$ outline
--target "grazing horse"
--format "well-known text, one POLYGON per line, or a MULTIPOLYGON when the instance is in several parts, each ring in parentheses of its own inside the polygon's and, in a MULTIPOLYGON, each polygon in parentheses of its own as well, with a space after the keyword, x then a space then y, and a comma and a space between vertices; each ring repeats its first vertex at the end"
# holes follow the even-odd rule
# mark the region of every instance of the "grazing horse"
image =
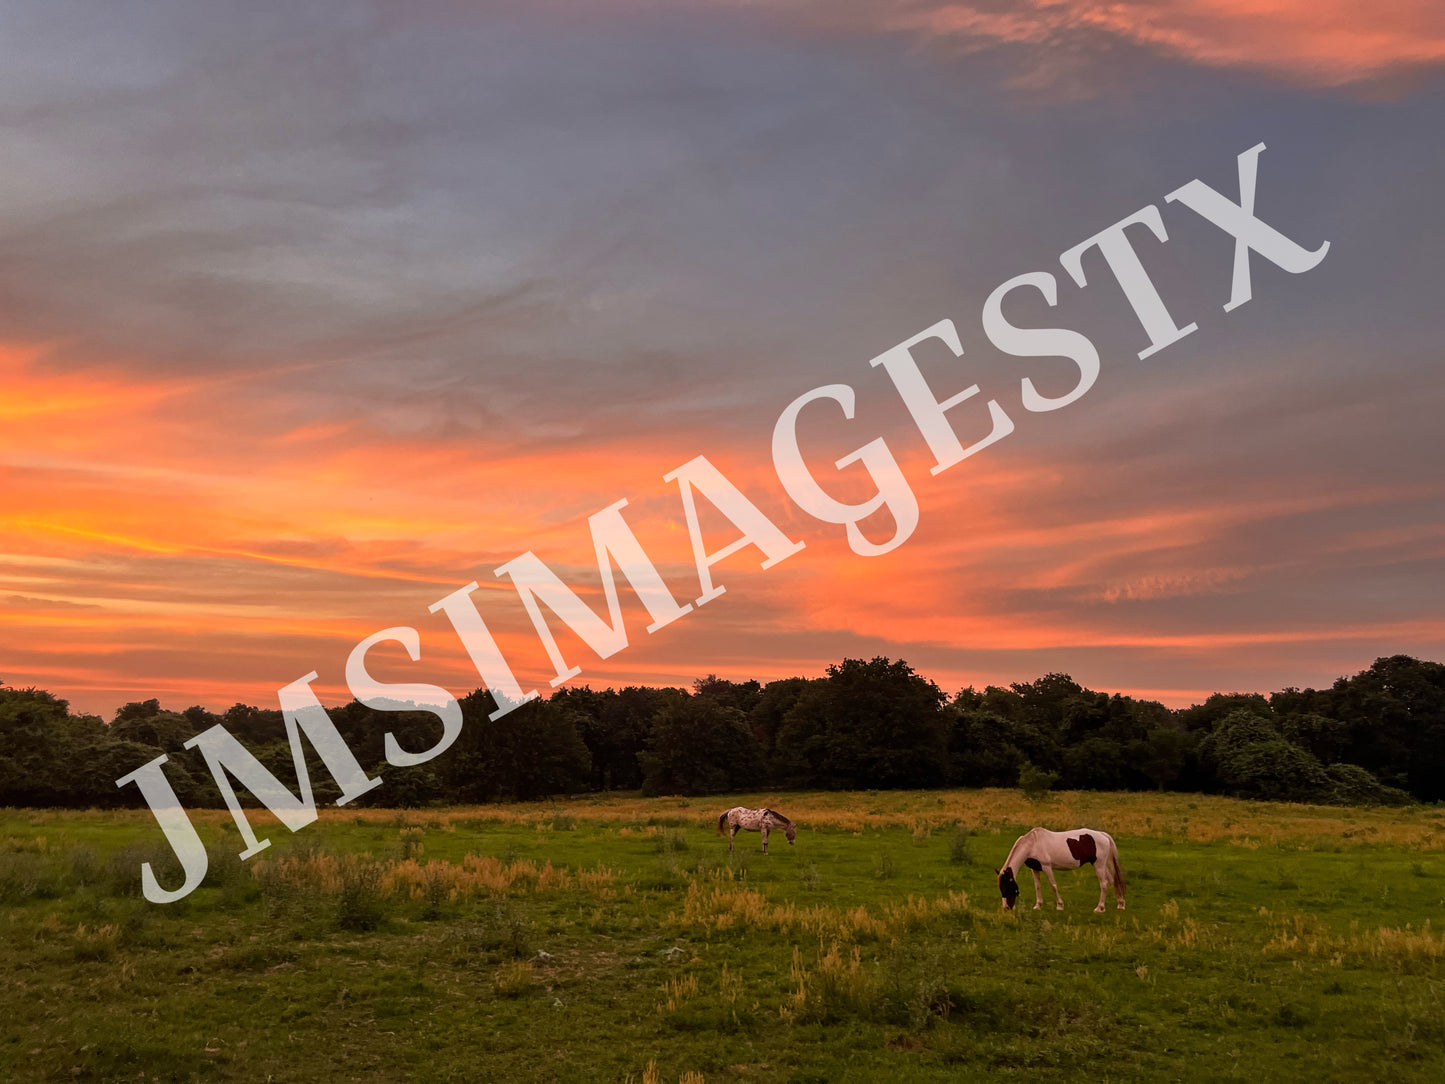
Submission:
POLYGON ((751 809, 743 807, 733 807, 722 814, 718 820, 718 835, 728 835, 730 853, 733 849, 733 840, 738 830, 760 831, 763 853, 768 854, 768 838, 771 830, 782 828, 790 845, 795 843, 796 827, 793 822, 778 812, 768 809, 751 809))
POLYGON ((1004 909, 1012 909, 1020 891, 1014 873, 1026 867, 1032 871, 1036 892, 1035 910, 1043 904, 1039 872, 1046 874, 1056 897, 1056 909, 1063 910, 1064 904, 1053 875, 1053 868, 1076 869, 1087 863, 1094 865, 1101 890, 1095 913, 1105 912, 1106 889, 1113 884, 1117 910, 1124 910, 1127 885, 1114 840, 1105 832, 1082 828, 1067 832, 1054 832, 1036 826, 1015 842, 1003 868, 997 871, 1004 909))

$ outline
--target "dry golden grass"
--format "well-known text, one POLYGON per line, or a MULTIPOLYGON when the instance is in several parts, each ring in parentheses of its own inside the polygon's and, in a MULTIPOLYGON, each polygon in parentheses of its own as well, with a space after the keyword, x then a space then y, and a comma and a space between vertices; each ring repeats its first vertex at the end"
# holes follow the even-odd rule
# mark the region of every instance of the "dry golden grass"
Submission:
POLYGON ((533 964, 527 961, 511 961, 498 968, 493 978, 493 987, 497 997, 519 997, 531 989, 535 982, 535 976, 533 964))
POLYGON ((48 912, 42 919, 36 932, 37 940, 50 940, 62 935, 66 928, 64 920, 56 912, 48 912))
POLYGON ((742 995, 743 985, 741 974, 730 970, 725 961, 720 974, 719 987, 721 1001, 732 1010, 736 1010, 737 1004, 742 995))
POLYGON ((698 996, 699 990, 699 981, 696 973, 668 979, 662 989, 664 1000, 656 1004, 656 1011, 660 1014, 672 1014, 679 1008, 698 996))
POLYGON ((1302 955, 1327 958, 1338 965, 1348 956, 1358 956, 1398 964, 1412 964, 1445 959, 1445 934, 1435 935, 1428 920, 1417 930, 1409 923, 1404 928, 1380 927, 1364 933, 1353 927, 1347 935, 1336 935, 1328 925, 1307 914, 1297 913, 1274 920, 1271 939, 1263 946, 1263 953, 1298 957, 1302 955))
POLYGON ((1146 924, 1140 928, 1139 933, 1144 939, 1169 948, 1180 949, 1211 948, 1218 947, 1221 934, 1216 926, 1199 922, 1195 917, 1186 916, 1181 919, 1177 901, 1169 899, 1160 908, 1160 921, 1155 924, 1146 924))
POLYGON ((869 939, 874 940, 888 936, 888 925, 861 906, 851 910, 824 906, 800 907, 792 902, 774 903, 758 891, 713 875, 705 881, 691 878, 681 912, 671 916, 670 921, 682 927, 713 932, 741 929, 837 938, 845 940, 869 939))
POLYGON ((89 928, 83 923, 77 926, 72 942, 77 959, 108 959, 113 952, 120 938, 120 927, 114 924, 106 924, 89 928))
POLYGON ((422 863, 413 858, 372 862, 353 855, 339 856, 321 852, 303 852, 274 859, 258 859, 250 872, 263 885, 331 895, 341 891, 347 869, 366 864, 380 870, 380 892, 385 896, 401 895, 416 899, 473 900, 506 895, 552 893, 582 888, 602 898, 611 898, 614 872, 604 867, 575 872, 554 867, 549 861, 540 865, 529 859, 519 859, 509 863, 490 855, 467 854, 460 864, 437 861, 422 863))
MULTIPOLYGON (((718 797, 705 808, 680 807, 677 799, 591 796, 550 803, 461 807, 413 816, 413 822, 431 829, 454 830, 468 822, 531 826, 545 833, 558 816, 616 827, 620 835, 651 837, 665 833, 665 826, 647 821, 685 821, 700 828, 715 829, 717 813, 734 804, 780 808, 804 830, 861 832, 881 828, 907 828, 920 843, 936 830, 955 826, 1001 834, 1041 824, 1061 828, 1089 825, 1119 835, 1202 843, 1225 842, 1246 848, 1280 844, 1307 847, 1323 843, 1347 849, 1386 845, 1414 847, 1426 851, 1445 851, 1445 812, 1435 807, 1365 808, 1255 802, 1198 794, 1061 791, 1053 793, 1047 802, 1032 803, 1017 789, 857 792, 815 792, 718 797)), ((322 819, 395 825, 398 817, 393 810, 322 810, 322 819)), ((225 811, 202 811, 197 817, 224 823, 225 811)))
MULTIPOLYGON (((621 835, 655 836, 666 830, 657 821, 684 822, 713 830, 718 812, 733 804, 780 808, 803 829, 858 832, 878 828, 908 828, 920 842, 936 829, 958 825, 978 831, 1000 833, 1041 824, 1057 827, 1092 826, 1117 835, 1206 843, 1225 841, 1241 847, 1327 843, 1345 848, 1395 845, 1430 851, 1445 851, 1445 811, 1437 807, 1367 808, 1255 802, 1200 794, 1059 791, 1042 803, 1030 802, 1019 789, 990 789, 938 791, 814 792, 725 796, 683 805, 675 798, 642 798, 593 795, 546 803, 497 804, 426 811, 320 808, 321 823, 345 823, 454 832, 473 823, 532 827, 545 834, 562 817, 617 827, 621 835)), ((105 811, 107 823, 154 826, 149 809, 105 811)), ((77 814, 64 810, 32 810, 25 813, 30 826, 63 825, 77 814)), ((214 827, 231 823, 227 810, 191 810, 194 823, 214 827)), ((35 836, 5 841, 0 847, 44 847, 35 836)), ((275 823, 264 810, 247 811, 257 829, 275 823)))
POLYGON ((4 839, 0 839, 0 853, 22 853, 45 854, 49 849, 46 836, 24 837, 7 835, 4 839))
POLYGON ((878 916, 862 905, 852 908, 821 906, 801 907, 791 902, 775 903, 758 891, 731 880, 726 872, 710 874, 706 879, 691 878, 681 912, 672 914, 670 921, 678 926, 712 932, 741 929, 806 935, 842 943, 896 939, 930 920, 968 909, 968 894, 957 891, 932 899, 909 895, 904 902, 884 903, 878 916))
POLYGON ((794 946, 789 978, 794 988, 779 1007, 779 1014, 784 1021, 791 1024, 826 1020, 843 1012, 863 1010, 873 1002, 877 978, 872 970, 863 968, 860 950, 857 945, 843 946, 834 941, 825 952, 820 949, 817 965, 811 971, 804 965, 800 949, 794 946))

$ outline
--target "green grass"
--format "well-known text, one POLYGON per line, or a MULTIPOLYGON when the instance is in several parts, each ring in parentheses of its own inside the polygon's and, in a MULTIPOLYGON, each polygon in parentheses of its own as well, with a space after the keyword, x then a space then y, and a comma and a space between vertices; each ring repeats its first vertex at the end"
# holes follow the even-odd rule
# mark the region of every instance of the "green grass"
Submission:
POLYGON ((1445 911, 1442 810, 1375 811, 1275 806, 1178 795, 1066 795, 1034 807, 1012 791, 764 797, 800 823, 796 847, 775 836, 765 858, 755 834, 740 834, 735 855, 712 829, 719 809, 758 798, 624 800, 406 813, 333 809, 295 836, 268 825, 274 846, 243 866, 239 834, 222 812, 197 815, 214 857, 208 883, 179 904, 152 906, 139 897, 138 861, 166 854, 148 814, 0 810, 0 1080, 468 1081, 473 1080, 725 1080, 834 1081, 991 1079, 998 1076, 1107 1079, 1443 1079, 1445 1068, 1445 941, 1431 926, 1445 911), (1016 835, 1036 823, 1113 830, 1130 880, 1129 910, 1094 915, 1098 884, 1089 870, 1058 874, 1067 909, 1001 913, 993 874, 1016 835))

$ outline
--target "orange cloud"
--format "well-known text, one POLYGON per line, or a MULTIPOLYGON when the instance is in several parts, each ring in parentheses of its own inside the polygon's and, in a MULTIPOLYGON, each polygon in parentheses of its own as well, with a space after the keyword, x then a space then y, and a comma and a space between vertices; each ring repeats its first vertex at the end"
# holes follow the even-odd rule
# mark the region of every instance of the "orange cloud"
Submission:
MULTIPOLYGON (((224 702, 265 688, 264 702, 306 665, 323 670, 318 690, 344 700, 339 669, 354 642, 389 624, 432 625, 425 662, 432 677, 466 691, 480 682, 453 635, 425 606, 474 577, 483 582, 478 601, 523 679, 546 690, 551 671, 510 583, 492 577, 495 566, 533 548, 595 605, 600 601, 585 517, 622 496, 630 497, 629 520, 669 575, 691 566, 676 493, 661 477, 699 449, 627 431, 607 440, 528 448, 492 446, 476 436, 429 438, 374 433, 357 420, 282 423, 289 391, 257 379, 152 380, 106 366, 54 375, 39 348, 0 349, 0 377, 7 389, 6 424, 0 428, 0 638, 1 678, 14 683, 61 681, 81 706, 109 711, 120 698, 149 689, 224 702), (196 425, 226 395, 225 426, 196 425), (209 676, 190 680, 179 670, 207 666, 209 676)), ((377 673, 418 680, 416 664, 380 654, 377 673)))
MULTIPOLYGON (((846 654, 902 656, 946 688, 1036 677, 1065 657, 1089 659, 1108 649, 1133 666, 1074 676, 1101 687, 1188 701, 1203 683, 1160 676, 1160 659, 1196 674, 1229 660, 1268 660, 1289 681, 1366 664, 1375 643, 1419 651, 1445 642, 1445 624, 1420 614, 1209 614, 1186 605, 1368 555, 1400 561, 1439 551, 1439 530, 1369 517, 1370 527, 1336 531, 1299 553, 1249 545, 1250 532, 1363 510, 1406 506, 1438 497, 1440 487, 1300 485, 1288 499, 1242 480, 1209 500, 1184 492, 1136 491, 1123 475, 1112 493, 1100 489, 1097 463, 1029 459, 1026 434, 934 478, 915 433, 888 434, 923 510, 918 533, 890 555, 861 559, 847 548, 841 528, 818 524, 790 505, 773 474, 767 445, 732 447, 737 438, 695 430, 680 438, 623 433, 607 440, 497 449, 478 436, 406 437, 370 432, 360 419, 305 418, 277 423, 285 389, 229 380, 228 434, 201 442, 193 431, 218 392, 205 381, 149 381, 112 370, 53 378, 33 351, 0 351, 12 422, 0 429, 0 677, 13 684, 40 684, 106 715, 124 700, 160 695, 172 704, 274 703, 275 689, 313 668, 324 701, 347 700, 341 669, 354 643, 376 630, 403 623, 422 631, 423 659, 415 664, 392 644, 373 651, 370 667, 380 681, 428 681, 464 693, 481 682, 447 622, 426 607, 472 578, 482 583, 476 601, 523 686, 549 692, 553 670, 512 588, 491 570, 531 548, 598 611, 605 612, 585 517, 625 495, 631 525, 680 601, 692 601, 698 588, 676 490, 661 474, 703 453, 807 549, 765 572, 754 548, 732 555, 715 572, 728 594, 649 637, 642 605, 621 586, 630 647, 603 661, 565 628, 553 627, 565 658, 583 669, 578 684, 684 684, 709 671, 732 678, 814 676, 846 654)), ((837 495, 860 499, 859 477, 827 479, 837 495)), ((725 525, 708 539, 714 549, 731 540, 725 525)))
POLYGON ((1445 60, 1445 9, 1430 0, 1395 0, 1386 4, 1363 5, 1346 0, 1023 0, 1017 3, 896 0, 864 5, 806 0, 783 9, 791 17, 837 26, 916 34, 932 42, 967 50, 995 43, 1026 45, 1058 53, 1070 65, 1102 54, 1100 36, 1139 45, 1165 55, 1208 66, 1267 70, 1310 85, 1334 86, 1382 77, 1445 60))

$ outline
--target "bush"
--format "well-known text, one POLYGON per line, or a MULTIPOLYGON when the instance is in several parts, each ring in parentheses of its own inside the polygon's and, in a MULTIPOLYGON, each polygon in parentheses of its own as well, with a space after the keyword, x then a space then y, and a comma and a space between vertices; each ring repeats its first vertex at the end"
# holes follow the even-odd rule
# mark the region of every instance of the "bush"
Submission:
POLYGON ((62 893, 61 877, 48 858, 36 853, 16 852, 0 853, 0 902, 21 902, 34 898, 58 898, 62 893))
POLYGON ((1407 804, 1412 801, 1411 795, 1405 791, 1382 784, 1368 771, 1354 764, 1337 763, 1328 766, 1324 771, 1330 782, 1327 800, 1333 804, 1348 805, 1385 805, 1394 806, 1407 804))
POLYGON ((103 869, 95 853, 90 847, 80 846, 70 851, 70 878, 75 885, 84 887, 98 884, 103 878, 103 869))
POLYGON ((207 870, 202 882, 203 887, 219 887, 225 889, 238 883, 251 880, 249 873, 239 855, 233 840, 224 840, 219 843, 206 844, 207 860, 207 870))
POLYGON ((184 881, 184 870, 169 844, 129 845, 112 856, 105 864, 102 881, 112 896, 142 897, 142 865, 149 862, 153 874, 163 888, 175 888, 184 881))
POLYGON ((1031 763, 1025 763, 1019 772, 1019 786, 1030 801, 1035 802, 1045 801, 1058 779, 1058 773, 1042 769, 1031 763))
POLYGON ((399 856, 402 861, 419 859, 425 850, 424 838, 425 830, 419 826, 409 825, 399 829, 399 856))
POLYGON ((424 902, 421 917, 424 921, 434 921, 442 917, 448 904, 452 898, 452 885, 443 865, 433 862, 425 868, 423 883, 424 902))
POLYGON ((77 927, 72 948, 73 956, 78 961, 106 961, 112 958, 121 933, 119 926, 111 923, 88 929, 84 924, 77 927))
POLYGON ((947 980, 946 955, 938 949, 923 950, 895 941, 890 948, 875 982, 869 1015, 917 1031, 926 1030, 935 1019, 946 1019, 954 1006, 947 980))
POLYGON ((871 1013, 877 1002, 877 985, 872 971, 862 967, 859 949, 856 945, 847 950, 835 942, 818 960, 815 968, 810 970, 803 964, 800 949, 794 946, 790 979, 795 990, 780 1007, 780 1015, 789 1024, 828 1023, 853 1014, 865 1015, 871 1013))
POLYGON ((1293 801, 1317 801, 1327 797, 1331 789, 1329 777, 1316 758, 1307 751, 1281 738, 1277 738, 1248 742, 1219 756, 1218 772, 1220 780, 1238 796, 1293 801))
POLYGON ((654 891, 675 891, 686 887, 689 879, 675 858, 667 858, 656 863, 650 873, 639 878, 638 887, 654 891))
POLYGON ((513 961, 501 966, 494 977, 494 989, 498 997, 516 998, 522 995, 532 988, 534 981, 534 970, 531 962, 521 961, 513 961))
POLYGON ((385 896, 382 890, 383 873, 380 865, 350 856, 340 867, 340 889, 337 900, 336 923, 342 929, 354 931, 370 931, 380 925, 384 917, 385 896))
POLYGON ((971 860, 968 847, 968 835, 963 829, 958 829, 951 835, 949 843, 949 860, 952 865, 967 865, 971 860))
POLYGON ((461 932, 459 936, 471 947, 520 959, 531 955, 530 938, 530 925, 522 915, 517 912, 510 900, 504 898, 492 901, 491 905, 482 911, 475 925, 461 932))

